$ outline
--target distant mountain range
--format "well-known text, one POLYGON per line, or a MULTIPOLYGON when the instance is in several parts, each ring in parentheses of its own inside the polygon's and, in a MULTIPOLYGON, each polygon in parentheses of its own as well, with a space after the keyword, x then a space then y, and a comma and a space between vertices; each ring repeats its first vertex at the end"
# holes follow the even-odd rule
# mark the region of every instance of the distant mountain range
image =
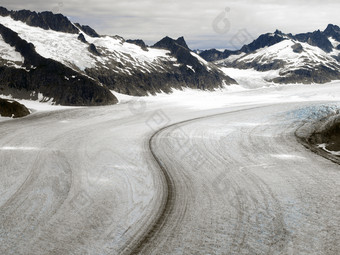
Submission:
POLYGON ((249 44, 236 51, 220 51, 213 49, 196 53, 189 48, 183 37, 176 39, 166 37, 152 46, 148 46, 140 39, 126 40, 119 36, 102 36, 89 26, 73 23, 65 15, 48 12, 38 13, 26 10, 10 11, 0 6, 0 94, 17 98, 49 101, 64 105, 103 105, 114 104, 118 102, 112 91, 135 96, 144 96, 161 92, 169 93, 174 89, 190 88, 206 90, 210 90, 237 83, 233 78, 232 68, 243 69, 253 69, 260 72, 274 71, 266 80, 275 83, 323 83, 340 79, 340 27, 331 24, 323 31, 293 35, 278 31, 262 35, 249 44))
POLYGON ((323 31, 319 30, 311 33, 304 33, 295 35, 283 33, 277 30, 273 33, 263 34, 251 43, 243 46, 240 50, 234 51, 227 50, 223 51, 219 51, 215 49, 201 51, 199 55, 206 60, 225 67, 231 67, 241 69, 254 69, 258 71, 276 71, 278 76, 267 80, 278 83, 323 83, 335 80, 340 79, 340 27, 331 24, 323 31))
POLYGON ((69 21, 64 15, 47 12, 37 13, 26 10, 18 11, 10 11, 0 6, 0 94, 11 95, 15 98, 53 100, 56 104, 71 105, 103 105, 117 103, 117 100, 110 90, 130 95, 141 96, 163 92, 169 93, 174 88, 180 89, 185 87, 210 90, 229 84, 233 84, 237 82, 225 74, 214 64, 206 61, 189 49, 183 37, 176 40, 166 37, 151 47, 146 46, 142 40, 126 40, 118 36, 101 36, 92 28, 69 21))

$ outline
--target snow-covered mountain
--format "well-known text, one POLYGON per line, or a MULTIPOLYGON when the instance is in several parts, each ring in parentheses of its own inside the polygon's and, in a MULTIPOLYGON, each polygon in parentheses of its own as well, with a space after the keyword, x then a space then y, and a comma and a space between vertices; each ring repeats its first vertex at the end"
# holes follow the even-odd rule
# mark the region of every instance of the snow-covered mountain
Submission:
POLYGON ((329 25, 323 32, 319 31, 295 35, 289 34, 285 34, 278 30, 273 33, 264 34, 250 44, 243 46, 239 51, 228 51, 220 52, 214 49, 200 53, 201 56, 221 66, 242 69, 252 69, 263 72, 273 71, 277 74, 274 78, 271 74, 267 80, 279 83, 323 83, 335 80, 340 79, 340 27, 333 25, 329 25))
POLYGON ((58 104, 76 105, 95 105, 117 103, 116 99, 109 90, 131 95, 142 96, 159 92, 171 92, 172 88, 179 88, 186 87, 202 89, 212 89, 236 82, 225 74, 214 63, 209 63, 190 50, 182 37, 176 40, 166 37, 151 47, 146 46, 142 40, 125 40, 118 36, 101 36, 90 27, 71 22, 61 14, 54 14, 50 12, 10 11, 0 7, 0 94, 10 94, 15 97, 36 98, 40 97, 51 98, 58 104))

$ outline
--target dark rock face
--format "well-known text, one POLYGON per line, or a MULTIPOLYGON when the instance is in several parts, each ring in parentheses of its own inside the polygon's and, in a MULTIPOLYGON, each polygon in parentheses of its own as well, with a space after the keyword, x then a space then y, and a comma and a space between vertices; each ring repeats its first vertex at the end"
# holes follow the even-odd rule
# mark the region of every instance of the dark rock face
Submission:
POLYGON ((298 53, 302 53, 303 52, 303 48, 301 44, 299 43, 297 43, 292 46, 293 52, 298 53))
POLYGON ((51 12, 43 12, 39 13, 33 12, 27 10, 13 11, 9 11, 1 6, 0 15, 5 16, 11 16, 14 20, 21 21, 31 26, 38 27, 45 29, 51 29, 55 31, 70 33, 74 34, 79 32, 79 30, 64 16, 60 14, 54 14, 51 12))
POLYGON ((189 49, 189 48, 183 36, 181 37, 179 37, 176 41, 176 43, 182 46, 187 49, 189 49))
POLYGON ((147 51, 147 46, 144 41, 139 39, 133 40, 130 39, 125 41, 128 43, 131 43, 141 47, 143 50, 147 51))
POLYGON ((9 117, 18 118, 26 116, 30 114, 29 110, 23 105, 13 100, 7 100, 0 98, 0 116, 5 117, 9 117))
POLYGON ((180 37, 176 40, 174 40, 168 37, 165 37, 160 41, 156 43, 153 47, 156 48, 165 49, 170 51, 172 55, 176 57, 179 63, 180 63, 192 66, 194 69, 199 68, 203 67, 202 66, 198 60, 197 58, 192 55, 190 50, 187 47, 185 41, 183 45, 183 43, 180 37))
POLYGON ((333 112, 328 115, 314 121, 311 124, 308 132, 297 132, 300 133, 297 137, 299 142, 312 151, 327 159, 332 161, 337 164, 340 164, 340 157, 329 152, 340 152, 340 118, 339 109, 338 111, 333 112), (319 147, 322 143, 325 147, 319 147))
POLYGON ((324 31, 323 34, 329 37, 332 37, 339 42, 340 42, 340 30, 339 26, 333 25, 331 24, 330 23, 324 31))
POLYGON ((96 31, 89 26, 85 25, 80 25, 79 23, 75 23, 76 26, 81 30, 88 35, 92 37, 96 37, 99 38, 100 36, 96 31))
POLYGON ((257 71, 263 72, 273 70, 277 70, 281 68, 286 64, 284 61, 280 60, 273 60, 272 62, 264 64, 260 64, 255 60, 256 61, 248 62, 237 62, 231 63, 227 66, 230 67, 241 69, 250 69, 252 68, 257 71))
POLYGON ((227 58, 230 56, 225 56, 222 52, 215 49, 208 49, 210 50, 205 50, 199 53, 200 56, 207 61, 209 61, 211 62, 227 58))
POLYGON ((93 54, 97 56, 100 56, 101 55, 98 51, 95 45, 94 44, 90 44, 88 48, 89 51, 93 54))
POLYGON ((88 43, 87 42, 83 34, 81 32, 78 37, 78 41, 79 40, 84 43, 88 43))
POLYGON ((191 51, 188 46, 183 37, 180 37, 176 40, 175 40, 167 36, 165 37, 155 44, 152 46, 155 48, 167 49, 171 51, 172 52, 174 52, 181 48, 182 48, 190 52, 191 51))
POLYGON ((5 8, 0 6, 0 15, 3 16, 9 16, 10 15, 10 11, 9 11, 5 8))
POLYGON ((327 118, 324 122, 326 122, 322 127, 320 130, 316 130, 309 139, 316 145, 321 144, 326 144, 326 149, 330 151, 340 151, 340 116, 338 111, 336 115, 332 116, 332 115, 327 118))
POLYGON ((207 61, 211 62, 220 60, 225 59, 232 55, 236 55, 241 53, 241 51, 232 51, 226 50, 222 52, 215 49, 209 49, 211 50, 206 50, 201 52, 199 55, 204 59, 207 61))
POLYGON ((242 47, 240 51, 246 53, 252 52, 264 47, 268 46, 268 47, 285 40, 285 39, 280 31, 276 31, 273 36, 270 34, 266 34, 262 35, 251 43, 242 47))
POLYGON ((325 34, 318 30, 312 33, 296 34, 293 38, 301 42, 305 42, 313 46, 316 46, 328 53, 332 51, 333 47, 331 43, 325 34))
POLYGON ((51 59, 45 59, 36 52, 34 46, 26 41, 21 39, 18 34, 0 24, 0 32, 5 42, 14 47, 25 59, 23 66, 26 69, 18 69, 5 66, 0 66, 0 91, 4 94, 12 94, 13 97, 23 97, 36 99, 36 94, 41 93, 48 98, 54 98, 55 103, 65 105, 73 105, 77 106, 88 105, 104 105, 117 103, 117 100, 107 88, 102 86, 88 77, 82 75, 58 62, 51 59))
POLYGON ((325 83, 330 82, 334 80, 340 79, 340 74, 339 72, 329 68, 321 65, 314 69, 303 69, 291 70, 287 72, 283 73, 280 73, 281 77, 276 78, 272 80, 273 82, 286 84, 287 83, 304 83, 302 84, 318 83, 322 84, 325 83))
MULTIPOLYGON (((111 89, 124 94, 138 96, 147 96, 149 93, 153 95, 160 92, 170 93, 174 87, 174 89, 181 89, 186 87, 194 89, 211 90, 221 86, 222 82, 220 74, 214 73, 206 77, 202 77, 201 75, 196 75, 189 69, 183 66, 178 69, 171 72, 163 72, 148 73, 138 72, 131 75, 118 74, 110 70, 104 70, 88 69, 87 74, 98 79, 102 83, 106 85, 111 89)), ((236 83, 234 80, 226 78, 226 84, 236 83)))
POLYGON ((333 55, 332 57, 339 62, 340 62, 340 53, 337 55, 333 55))

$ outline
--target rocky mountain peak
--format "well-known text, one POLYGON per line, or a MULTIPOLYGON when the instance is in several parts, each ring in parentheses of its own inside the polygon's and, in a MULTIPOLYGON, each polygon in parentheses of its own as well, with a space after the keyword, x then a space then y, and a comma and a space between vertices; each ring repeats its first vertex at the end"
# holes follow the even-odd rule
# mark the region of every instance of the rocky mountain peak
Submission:
POLYGON ((183 36, 181 37, 180 37, 176 40, 176 44, 177 43, 182 46, 188 49, 189 49, 189 48, 183 36))
POLYGON ((264 34, 262 35, 251 43, 242 47, 240 51, 243 52, 248 53, 264 47, 273 45, 286 39, 280 35, 279 36, 276 32, 273 37, 272 34, 268 33, 269 34, 264 34))
POLYGON ((311 45, 313 46, 317 46, 318 47, 326 52, 331 52, 333 48, 333 46, 329 40, 326 35, 319 30, 309 33, 305 34, 305 40, 303 40, 303 36, 301 42, 306 42, 311 45))
POLYGON ((179 47, 186 48, 184 49, 190 50, 186 43, 184 38, 183 37, 179 37, 179 38, 175 40, 167 36, 165 37, 155 44, 154 43, 153 47, 158 48, 167 49, 171 51, 173 51, 179 47))
POLYGON ((328 24, 327 28, 324 30, 324 33, 333 32, 340 32, 340 30, 339 26, 331 24, 328 24))
POLYGON ((340 30, 339 26, 331 24, 329 24, 326 29, 325 29, 323 33, 327 36, 329 37, 333 37, 336 40, 340 42, 340 30))
POLYGON ((173 39, 167 36, 152 46, 155 48, 165 49, 170 51, 172 55, 176 57, 180 63, 185 63, 190 65, 194 67, 200 66, 199 62, 196 58, 191 55, 191 51, 188 47, 183 37, 181 37, 176 40, 173 39))
POLYGON ((283 35, 285 34, 281 31, 277 29, 276 29, 274 33, 276 35, 283 35))
POLYGON ((3 16, 9 16, 10 14, 10 12, 5 8, 0 6, 0 15, 3 16))

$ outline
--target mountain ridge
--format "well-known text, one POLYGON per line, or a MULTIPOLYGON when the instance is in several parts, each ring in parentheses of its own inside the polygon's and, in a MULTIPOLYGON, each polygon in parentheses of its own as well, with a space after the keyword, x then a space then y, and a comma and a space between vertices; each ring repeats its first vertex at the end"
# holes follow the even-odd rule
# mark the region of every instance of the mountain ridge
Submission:
POLYGON ((47 11, 43 12, 38 12, 26 10, 10 11, 3 7, 0 7, 0 16, 9 16, 17 21, 21 21, 25 23, 30 26, 39 27, 43 29, 50 29, 61 32, 73 33, 74 34, 79 32, 79 29, 70 22, 66 17, 61 14, 55 14, 51 12, 47 11))
POLYGON ((263 47, 272 45, 280 42, 286 38, 294 39, 300 42, 306 42, 313 46, 317 46, 327 52, 330 52, 333 47, 332 47, 331 43, 327 37, 332 37, 340 42, 340 28, 336 25, 328 24, 327 28, 323 31, 317 30, 313 32, 301 33, 294 35, 290 33, 284 33, 278 29, 273 33, 269 32, 261 35, 250 43, 242 46, 239 50, 233 50, 225 49, 224 51, 220 51, 213 48, 211 49, 201 51, 199 54, 203 58, 208 61, 215 61, 223 59, 228 57, 231 55, 235 55, 241 53, 248 53, 256 50, 263 47))
POLYGON ((219 52, 213 49, 201 52, 200 55, 206 59, 222 67, 242 69, 253 69, 260 72, 268 72, 277 73, 276 78, 271 75, 265 77, 265 81, 278 84, 301 83, 305 84, 316 83, 324 83, 340 79, 340 28, 335 25, 329 24, 324 31, 317 30, 313 32, 302 33, 294 35, 290 33, 287 34, 277 30, 273 33, 262 34, 252 42, 241 47, 241 49, 234 51, 225 50, 224 52, 219 52))

